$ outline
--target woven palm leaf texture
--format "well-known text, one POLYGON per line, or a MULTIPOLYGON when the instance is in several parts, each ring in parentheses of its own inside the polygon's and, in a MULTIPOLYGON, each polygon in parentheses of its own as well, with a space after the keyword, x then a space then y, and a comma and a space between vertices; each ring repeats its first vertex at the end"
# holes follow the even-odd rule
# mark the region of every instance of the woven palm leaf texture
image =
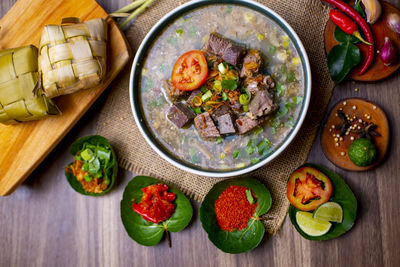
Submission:
POLYGON ((27 46, 23 47, 10 49, 0 51, 0 123, 7 124, 14 124, 25 121, 36 120, 51 115, 57 115, 59 111, 55 104, 48 98, 44 94, 38 81, 38 51, 36 47, 32 46, 27 46))
POLYGON ((46 25, 42 32, 39 48, 39 70, 42 76, 42 82, 45 94, 51 98, 61 95, 70 94, 82 89, 92 88, 102 83, 106 74, 106 59, 107 25, 105 20, 100 18, 86 21, 82 24, 78 18, 64 18, 61 25, 46 25))

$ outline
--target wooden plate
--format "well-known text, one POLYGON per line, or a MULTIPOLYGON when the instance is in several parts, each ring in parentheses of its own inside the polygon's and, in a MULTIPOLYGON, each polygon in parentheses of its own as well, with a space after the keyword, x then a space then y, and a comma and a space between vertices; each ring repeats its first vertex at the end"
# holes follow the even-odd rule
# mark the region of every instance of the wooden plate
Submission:
MULTIPOLYGON (((132 55, 127 42, 117 26, 111 19, 107 19, 109 38, 107 46, 107 77, 104 84, 96 88, 81 91, 75 94, 62 96, 54 100, 62 112, 62 115, 47 118, 43 120, 7 126, 0 124, 0 195, 4 196, 13 192, 30 174, 61 140, 90 107, 127 63, 132 55)), ((83 21, 100 17, 107 18, 107 13, 93 0, 18 0, 15 4, 0 21, 0 49, 16 47, 31 44, 38 46, 42 27, 47 24, 60 24, 62 17, 78 17, 83 21)))
POLYGON ((378 165, 384 158, 387 151, 389 140, 389 126, 388 121, 384 112, 379 106, 369 101, 357 98, 353 98, 343 100, 340 102, 332 109, 321 134, 321 144, 325 154, 328 159, 337 166, 347 170, 356 171, 363 171, 371 169, 378 165), (378 159, 374 164, 364 167, 360 167, 351 162, 348 156, 348 149, 353 141, 352 136, 355 140, 360 135, 354 132, 344 136, 342 142, 337 135, 340 133, 339 129, 336 129, 341 122, 340 118, 336 115, 339 109, 353 118, 355 117, 354 123, 360 119, 367 123, 372 123, 378 126, 376 130, 381 136, 374 137, 374 142, 378 152, 378 159), (366 118, 365 114, 369 115, 371 118, 366 118), (333 124, 336 128, 335 129, 331 128, 333 124), (339 142, 339 146, 334 145, 339 142), (338 142, 334 139, 339 138, 338 142), (355 105, 356 109, 353 108, 355 105))
MULTIPOLYGON (((368 51, 368 46, 360 43, 356 45, 360 48, 362 56, 362 60, 360 64, 352 70, 349 76, 352 79, 358 81, 363 81, 368 82, 381 80, 393 74, 400 66, 400 58, 397 64, 389 66, 384 65, 378 54, 375 53, 374 60, 372 64, 365 73, 361 76, 358 74, 367 57, 368 51)), ((382 6, 382 13, 379 19, 371 28, 374 36, 375 44, 375 52, 381 49, 383 45, 385 36, 389 37, 397 47, 400 52, 400 38, 386 26, 386 19, 389 13, 396 13, 400 15, 400 11, 392 5, 386 2, 381 2, 382 6)), ((333 33, 336 25, 329 19, 325 28, 325 48, 327 54, 338 42, 334 38, 333 33)))

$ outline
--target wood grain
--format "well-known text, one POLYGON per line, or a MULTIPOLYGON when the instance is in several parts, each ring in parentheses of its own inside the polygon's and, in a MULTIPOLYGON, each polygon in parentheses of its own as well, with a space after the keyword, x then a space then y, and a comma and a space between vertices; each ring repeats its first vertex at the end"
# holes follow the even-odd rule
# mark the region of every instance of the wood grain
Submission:
MULTIPOLYGON (((168 244, 165 240, 155 247, 144 247, 137 244, 128 237, 120 220, 119 204, 124 188, 134 174, 122 172, 113 191, 101 198, 92 198, 79 195, 70 188, 61 169, 72 159, 67 151, 70 144, 77 138, 94 132, 99 110, 109 91, 104 93, 38 168, 12 195, 0 199, 0 266, 7 266, 189 266, 227 266, 231 267, 240 266, 263 267, 267 266, 298 267, 316 266, 333 267, 339 266, 364 267, 399 266, 400 258, 400 224, 398 219, 400 215, 400 170, 399 166, 400 150, 400 126, 396 119, 400 113, 400 78, 397 74, 382 82, 373 84, 346 82, 336 87, 329 108, 344 98, 359 97, 370 99, 385 109, 391 126, 392 136, 387 159, 378 167, 368 172, 350 172, 335 167, 324 155, 321 149, 319 135, 315 141, 308 161, 323 165, 340 174, 350 186, 358 199, 359 207, 358 218, 353 229, 340 238, 325 242, 314 242, 306 240, 297 233, 287 217, 280 232, 275 236, 266 236, 259 247, 248 253, 237 255, 226 254, 218 250, 208 239, 197 216, 198 204, 195 203, 195 215, 188 228, 181 232, 172 234, 172 249, 168 248, 168 244), (353 90, 359 88, 358 93, 353 90)), ((121 7, 131 0, 103 0, 100 4, 109 12, 121 7)), ((0 5, 0 14, 5 14, 15 0, 1 0, 0 5)), ((133 24, 127 34, 135 37, 135 27, 133 24)), ((396 7, 400 8, 400 0, 391 1, 396 7)))
MULTIPOLYGON (((107 19, 109 37, 107 51, 107 66, 108 70, 105 83, 98 87, 77 93, 56 98, 55 102, 62 112, 61 115, 37 121, 8 126, 0 125, 0 174, 0 195, 7 195, 13 192, 29 175, 59 142, 95 101, 130 59, 130 49, 116 24, 111 19, 107 19)), ((79 17, 83 21, 94 18, 107 17, 107 12, 93 0, 81 0, 69 1, 49 0, 43 1, 19 0, 0 21, 0 48, 9 48, 32 44, 38 47, 41 31, 44 25, 60 23, 63 17, 79 17)))

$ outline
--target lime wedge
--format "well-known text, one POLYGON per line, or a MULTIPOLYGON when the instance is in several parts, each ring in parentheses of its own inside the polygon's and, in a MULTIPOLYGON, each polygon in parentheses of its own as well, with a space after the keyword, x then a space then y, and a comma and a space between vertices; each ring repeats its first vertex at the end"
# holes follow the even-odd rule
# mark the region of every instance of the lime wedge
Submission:
POLYGON ((322 204, 314 211, 313 216, 314 219, 318 219, 333 222, 341 223, 343 219, 343 212, 342 208, 339 203, 333 202, 327 202, 323 204, 322 204))
POLYGON ((330 229, 332 225, 330 222, 318 219, 313 219, 313 214, 309 212, 299 211, 296 214, 296 221, 300 228, 303 232, 310 236, 321 236, 327 233, 330 229))

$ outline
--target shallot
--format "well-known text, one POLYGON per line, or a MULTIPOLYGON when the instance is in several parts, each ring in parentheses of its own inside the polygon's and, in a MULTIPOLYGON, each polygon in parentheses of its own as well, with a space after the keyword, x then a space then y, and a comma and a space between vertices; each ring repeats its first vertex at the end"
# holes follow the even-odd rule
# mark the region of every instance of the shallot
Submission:
POLYGON ((388 14, 386 22, 388 27, 400 37, 400 17, 399 15, 395 13, 388 14))
POLYGON ((392 64, 396 63, 396 62, 398 58, 398 53, 397 49, 391 40, 387 37, 385 37, 384 42, 384 44, 379 53, 380 57, 384 64, 384 65, 388 66, 392 64))

